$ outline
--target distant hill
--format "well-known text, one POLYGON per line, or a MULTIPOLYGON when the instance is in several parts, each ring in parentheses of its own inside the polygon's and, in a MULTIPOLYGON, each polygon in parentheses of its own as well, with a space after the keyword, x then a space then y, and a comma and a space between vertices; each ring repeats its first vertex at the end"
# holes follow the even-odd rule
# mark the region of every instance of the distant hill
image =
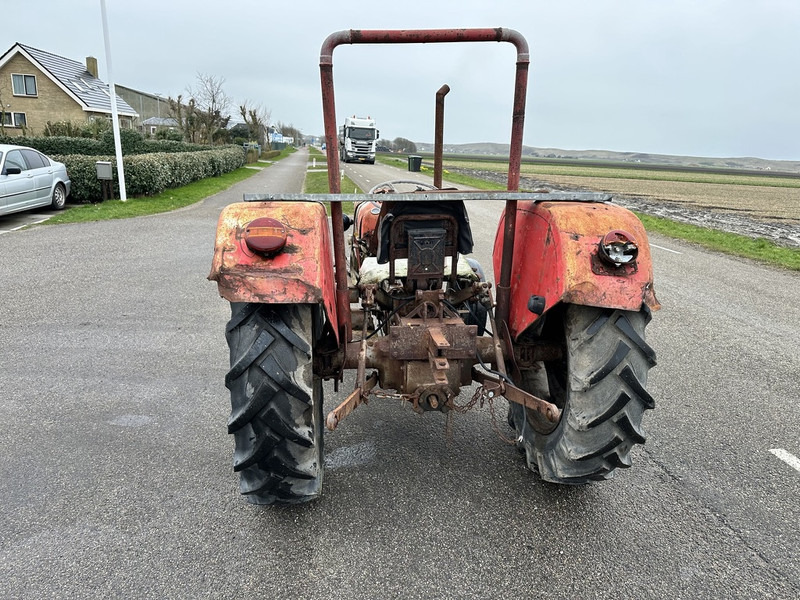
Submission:
MULTIPOLYGON (((711 168, 718 169, 723 168, 774 171, 790 173, 800 173, 800 161, 771 160, 749 157, 718 158, 669 155, 634 152, 620 152, 597 150, 569 150, 523 146, 523 157, 531 157, 618 162, 629 162, 658 165, 711 168)), ((484 143, 444 144, 444 152, 456 154, 478 154, 508 156, 509 144, 482 142, 484 143)), ((433 152, 434 144, 417 142, 417 152, 433 152)))

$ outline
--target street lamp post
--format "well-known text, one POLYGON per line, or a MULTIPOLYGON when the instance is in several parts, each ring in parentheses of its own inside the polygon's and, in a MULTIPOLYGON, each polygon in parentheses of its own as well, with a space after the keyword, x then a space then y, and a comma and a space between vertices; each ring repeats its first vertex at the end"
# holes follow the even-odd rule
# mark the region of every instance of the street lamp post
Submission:
POLYGON ((120 137, 119 123, 115 89, 112 71, 112 64, 106 7, 105 0, 100 0, 106 58, 112 116, 112 129, 113 133, 120 190, 120 198, 123 203, 127 200, 121 142, 120 137))

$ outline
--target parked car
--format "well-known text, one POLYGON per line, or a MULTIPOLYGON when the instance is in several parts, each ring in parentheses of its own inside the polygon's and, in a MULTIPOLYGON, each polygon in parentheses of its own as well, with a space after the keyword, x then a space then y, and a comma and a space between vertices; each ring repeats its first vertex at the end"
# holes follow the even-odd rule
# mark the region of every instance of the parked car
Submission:
POLYGON ((52 160, 36 150, 22 146, 0 144, 0 215, 48 206, 59 210, 64 208, 71 186, 66 167, 63 163, 52 160))

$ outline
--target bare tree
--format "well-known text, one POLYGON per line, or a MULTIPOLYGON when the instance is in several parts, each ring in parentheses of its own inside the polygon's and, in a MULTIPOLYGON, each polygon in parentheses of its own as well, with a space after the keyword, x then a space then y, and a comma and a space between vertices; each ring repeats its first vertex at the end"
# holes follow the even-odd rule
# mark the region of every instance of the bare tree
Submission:
POLYGON ((198 117, 195 99, 191 98, 185 102, 182 95, 178 95, 176 99, 168 98, 168 102, 170 107, 170 116, 176 120, 184 141, 195 143, 199 143, 200 131, 200 120, 198 117))
POLYGON ((295 145, 301 144, 303 140, 303 135, 301 131, 293 126, 293 124, 283 124, 282 122, 278 122, 275 128, 283 134, 284 138, 289 137, 293 138, 295 145))
POLYGON ((2 90, 0 90, 0 134, 5 135, 5 106, 2 95, 2 90))
POLYGON ((6 110, 6 106, 3 100, 3 91, 0 87, 0 135, 5 135, 5 130, 6 114, 11 114, 10 119, 13 125, 13 113, 8 113, 6 110))
POLYGON ((186 88, 190 98, 190 103, 194 102, 194 118, 198 137, 197 142, 201 143, 212 144, 216 138, 220 138, 220 130, 226 128, 231 117, 228 113, 231 101, 224 91, 223 86, 225 82, 224 78, 198 73, 195 88, 186 88))
POLYGON ((170 116, 176 120, 179 130, 183 136, 184 140, 188 140, 186 129, 186 120, 185 107, 183 103, 183 97, 179 94, 176 99, 168 96, 168 103, 170 110, 170 116))
POLYGON ((269 140, 266 132, 270 125, 271 111, 266 109, 261 105, 251 105, 246 99, 243 104, 239 106, 239 112, 250 132, 250 140, 255 139, 264 148, 270 149, 269 140))

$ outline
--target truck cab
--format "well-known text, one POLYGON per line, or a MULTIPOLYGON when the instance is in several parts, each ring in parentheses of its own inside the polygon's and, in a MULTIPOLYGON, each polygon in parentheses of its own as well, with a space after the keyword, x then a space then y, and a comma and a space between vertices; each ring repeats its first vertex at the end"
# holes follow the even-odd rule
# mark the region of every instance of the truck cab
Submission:
POLYGON ((343 125, 339 127, 339 149, 340 159, 344 162, 364 162, 374 165, 377 142, 379 135, 375 120, 370 117, 360 118, 355 116, 346 117, 343 125))

